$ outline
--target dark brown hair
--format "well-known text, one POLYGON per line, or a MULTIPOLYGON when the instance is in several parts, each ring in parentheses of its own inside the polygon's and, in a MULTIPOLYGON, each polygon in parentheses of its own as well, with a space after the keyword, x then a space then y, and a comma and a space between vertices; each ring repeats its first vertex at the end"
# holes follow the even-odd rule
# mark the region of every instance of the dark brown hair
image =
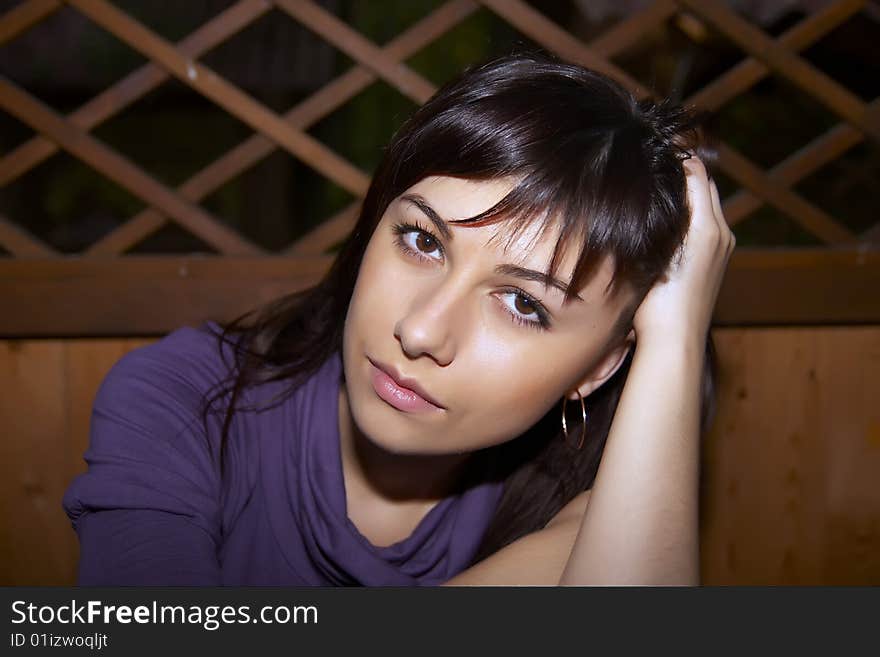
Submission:
MULTIPOLYGON (((679 251, 690 222, 682 162, 701 145, 693 115, 666 102, 638 101, 618 84, 598 73, 542 55, 511 55, 469 70, 442 88, 397 131, 374 175, 355 227, 323 280, 313 288, 287 296, 226 324, 218 339, 235 347, 236 363, 225 388, 211 399, 226 398, 222 445, 243 390, 267 381, 286 380, 289 395, 341 346, 345 316, 368 241, 389 204, 418 181, 434 174, 480 180, 512 176, 518 183, 495 207, 460 223, 509 222, 511 237, 535 220, 561 227, 561 234, 549 268, 554 272, 566 248, 577 247, 579 255, 569 294, 575 294, 591 276, 603 255, 614 258, 613 292, 623 284, 635 290, 638 302, 662 275, 679 251)), ((562 439, 558 406, 522 435, 506 443, 480 451, 474 461, 484 466, 479 476, 504 479, 504 493, 474 561, 482 559, 526 533, 540 529, 575 495, 591 487, 631 361, 631 353, 615 375, 587 398, 588 440, 579 452, 562 439)), ((703 429, 711 418, 714 393, 714 350, 709 336, 703 383, 703 429)), ((635 304, 619 317, 611 342, 618 343, 630 331, 635 304)))

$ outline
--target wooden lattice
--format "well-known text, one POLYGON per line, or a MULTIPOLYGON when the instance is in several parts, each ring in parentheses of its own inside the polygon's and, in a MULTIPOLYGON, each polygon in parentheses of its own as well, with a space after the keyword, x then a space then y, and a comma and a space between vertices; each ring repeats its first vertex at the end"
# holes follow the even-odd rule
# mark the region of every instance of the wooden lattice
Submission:
MULTIPOLYGON (((741 249, 734 255, 715 318, 722 323, 880 322, 880 223, 859 235, 796 192, 795 185, 864 140, 880 145, 880 112, 877 100, 867 103, 798 55, 865 7, 865 0, 836 0, 773 39, 718 0, 656 0, 586 44, 522 0, 449 0, 381 48, 310 0, 240 0, 174 45, 106 0, 68 0, 67 4, 148 59, 146 63, 65 117, 10 81, 0 77, 0 108, 37 132, 36 136, 0 158, 0 187, 7 185, 63 149, 143 201, 148 207, 73 257, 61 254, 0 215, 0 245, 13 256, 0 260, 0 333, 8 335, 148 334, 213 317, 227 317, 287 291, 313 284, 330 263, 326 251, 349 231, 357 212, 357 201, 277 254, 270 254, 229 228, 199 204, 207 196, 278 149, 285 150, 358 199, 364 195, 370 176, 307 133, 310 128, 379 78, 419 104, 431 96, 435 87, 403 62, 470 16, 481 4, 530 39, 562 57, 611 75, 642 98, 650 91, 612 61, 664 21, 682 13, 713 28, 739 47, 748 57, 684 101, 711 113, 745 92, 768 75, 780 76, 839 116, 839 124, 766 171, 728 144, 720 143, 718 167, 741 187, 724 201, 725 216, 734 225, 766 204, 785 214, 827 246, 796 250, 741 249), (89 132, 171 78, 175 78, 253 129, 254 134, 172 190, 89 132), (357 64, 281 116, 201 63, 198 58, 233 36, 275 7, 350 57, 357 64), (169 222, 175 222, 218 251, 218 256, 124 256, 125 252, 169 222)), ((24 0, 0 18, 0 45, 50 16, 64 4, 57 0, 24 0)))

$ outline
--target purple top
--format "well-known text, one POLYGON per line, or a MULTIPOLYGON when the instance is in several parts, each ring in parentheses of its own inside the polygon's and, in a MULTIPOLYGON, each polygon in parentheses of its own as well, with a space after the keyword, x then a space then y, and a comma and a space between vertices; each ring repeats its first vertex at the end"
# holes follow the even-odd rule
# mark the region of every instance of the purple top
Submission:
MULTIPOLYGON (((129 352, 112 368, 100 386, 92 412, 90 444, 84 456, 89 470, 72 481, 62 503, 80 539, 79 585, 384 586, 434 585, 444 582, 468 566, 500 498, 501 483, 481 483, 436 503, 408 538, 386 547, 373 546, 348 518, 340 455, 337 398, 342 367, 337 353, 289 397, 263 411, 237 411, 230 426, 223 482, 220 477, 218 453, 223 415, 210 413, 206 432, 199 412, 202 395, 225 377, 233 350, 225 345, 223 359, 217 349, 214 322, 198 328, 180 328, 156 343, 129 352)), ((245 405, 271 399, 284 389, 284 382, 273 382, 245 391, 245 405)))

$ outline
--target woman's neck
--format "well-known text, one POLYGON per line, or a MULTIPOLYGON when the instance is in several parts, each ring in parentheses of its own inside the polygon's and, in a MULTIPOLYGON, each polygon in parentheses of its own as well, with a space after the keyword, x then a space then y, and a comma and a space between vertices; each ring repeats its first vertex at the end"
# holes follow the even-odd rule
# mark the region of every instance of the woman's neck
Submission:
POLYGON ((382 448, 360 432, 352 418, 344 384, 340 385, 339 404, 340 452, 345 483, 347 491, 366 491, 391 504, 422 503, 434 503, 456 491, 461 484, 472 454, 414 455, 392 453, 382 448))

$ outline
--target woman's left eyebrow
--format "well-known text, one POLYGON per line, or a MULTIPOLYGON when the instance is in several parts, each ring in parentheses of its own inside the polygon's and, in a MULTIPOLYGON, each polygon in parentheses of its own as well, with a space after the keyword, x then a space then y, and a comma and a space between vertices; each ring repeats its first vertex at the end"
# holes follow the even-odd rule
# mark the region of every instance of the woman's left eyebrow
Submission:
MULTIPOLYGON (((510 264, 496 265, 495 272, 500 275, 508 275, 526 280, 538 282, 546 286, 555 288, 567 295, 569 286, 560 280, 547 273, 521 267, 517 265, 510 264)), ((573 298, 583 301, 582 297, 576 294, 573 298)))
MULTIPOLYGON (((513 276, 525 280, 538 282, 546 286, 555 288, 566 294, 568 293, 569 285, 547 273, 529 269, 513 264, 505 264, 494 267, 496 274, 513 276)), ((426 201, 423 197, 415 194, 405 194, 400 199, 411 203, 418 207, 422 212, 434 225, 443 238, 448 241, 452 240, 452 233, 447 224, 426 201)), ((583 301, 582 297, 577 294, 573 297, 578 300, 583 301)))

